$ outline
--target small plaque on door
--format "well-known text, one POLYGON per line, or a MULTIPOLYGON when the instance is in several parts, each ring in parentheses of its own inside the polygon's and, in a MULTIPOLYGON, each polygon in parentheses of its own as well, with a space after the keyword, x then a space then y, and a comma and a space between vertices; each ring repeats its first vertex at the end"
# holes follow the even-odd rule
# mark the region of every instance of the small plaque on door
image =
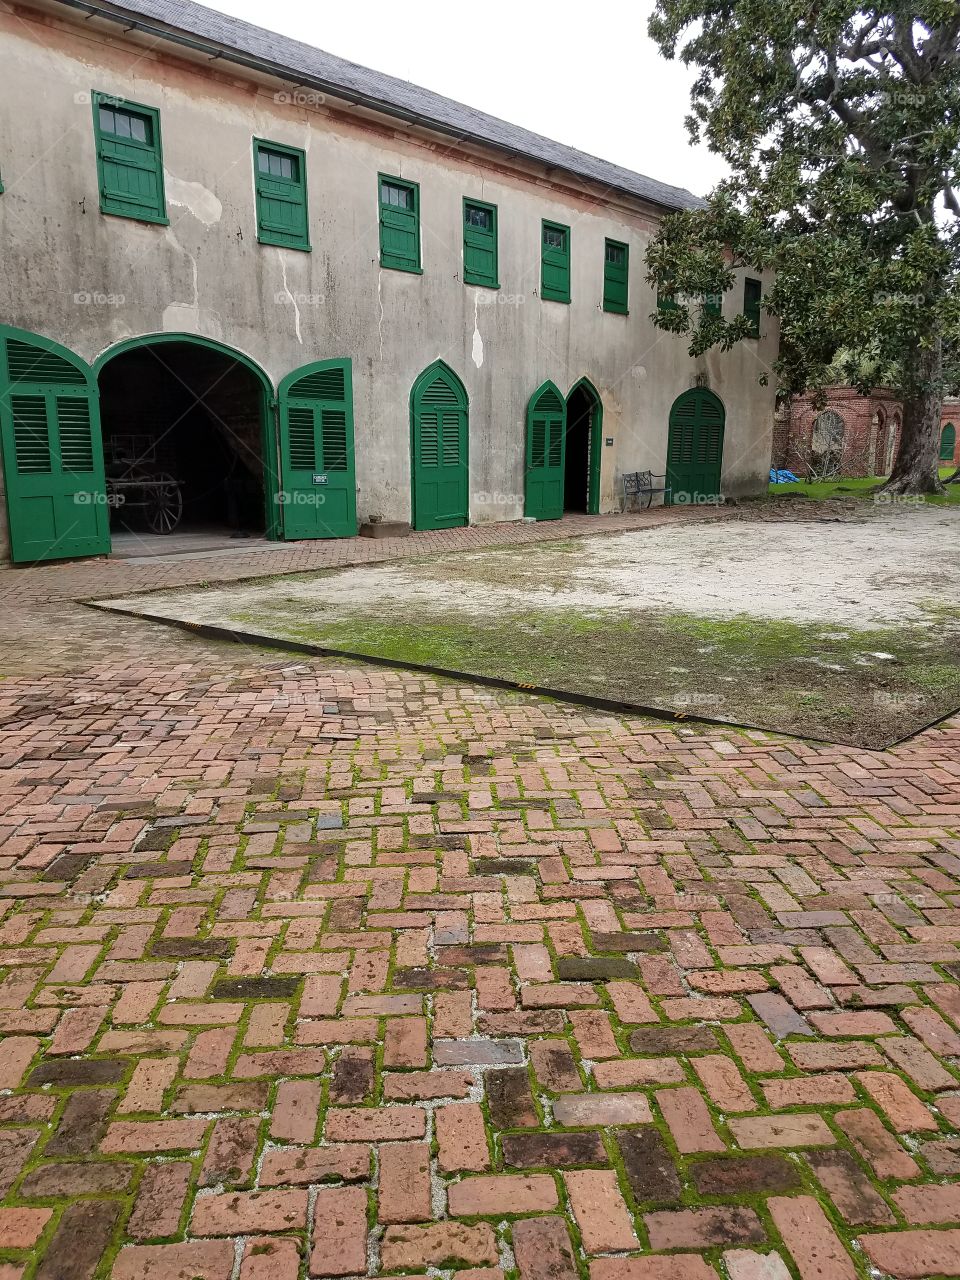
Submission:
POLYGON ((327 474, 313 474, 312 479, 312 483, 315 485, 322 485, 327 483, 328 478, 327 474))

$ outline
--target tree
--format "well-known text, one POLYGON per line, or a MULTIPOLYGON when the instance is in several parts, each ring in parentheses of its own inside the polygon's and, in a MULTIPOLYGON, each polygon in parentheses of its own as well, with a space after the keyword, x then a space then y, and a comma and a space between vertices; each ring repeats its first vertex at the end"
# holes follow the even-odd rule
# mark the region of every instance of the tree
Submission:
POLYGON ((901 444, 887 490, 900 493, 941 492, 937 465, 940 415, 947 369, 960 333, 960 202, 957 195, 960 134, 960 2, 945 0, 866 7, 833 0, 658 0, 648 28, 664 55, 696 68, 687 131, 726 159, 732 171, 702 206, 666 217, 647 254, 649 279, 676 304, 657 311, 656 325, 689 336, 691 353, 729 347, 750 334, 745 316, 727 322, 696 300, 732 287, 738 266, 776 273, 762 304, 780 323, 780 353, 774 372, 788 393, 823 386, 839 364, 847 380, 866 392, 880 369, 893 378, 903 400, 901 444))

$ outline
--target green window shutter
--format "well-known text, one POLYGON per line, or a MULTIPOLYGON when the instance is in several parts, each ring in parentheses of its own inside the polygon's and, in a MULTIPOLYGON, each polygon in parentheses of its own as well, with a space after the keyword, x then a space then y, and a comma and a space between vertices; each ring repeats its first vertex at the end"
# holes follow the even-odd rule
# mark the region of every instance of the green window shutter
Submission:
POLYGON ((722 293, 708 293, 703 295, 702 303, 704 312, 709 316, 718 318, 722 318, 722 293))
POLYGON ((464 229, 463 233, 464 283, 498 289, 498 244, 497 209, 495 205, 477 201, 464 199, 463 206, 464 229))
POLYGON ((128 102, 100 93, 93 93, 93 111, 101 212, 148 222, 168 224, 165 201, 159 110, 128 102))
POLYGON ((419 185, 381 174, 379 178, 379 210, 380 262, 382 267, 417 273, 421 272, 419 185))
POLYGON ((266 244, 306 251, 310 251, 305 152, 301 149, 254 139, 253 154, 258 242, 266 244))
POLYGON ((747 277, 744 282, 744 293, 743 312, 749 323, 751 337, 760 337, 762 284, 759 280, 747 277))
POLYGON ((629 249, 627 245, 607 238, 605 242, 604 265, 603 311, 624 315, 628 314, 628 281, 629 249))
POLYGON ((570 227, 543 219, 541 241, 541 299, 570 303, 570 227))
POLYGON ((668 312, 676 310, 678 305, 674 293, 658 290, 657 297, 657 309, 661 312, 668 312))
POLYGON ((941 461, 952 462, 953 460, 956 447, 956 429, 954 423, 947 423, 944 428, 941 437, 939 457, 941 461))

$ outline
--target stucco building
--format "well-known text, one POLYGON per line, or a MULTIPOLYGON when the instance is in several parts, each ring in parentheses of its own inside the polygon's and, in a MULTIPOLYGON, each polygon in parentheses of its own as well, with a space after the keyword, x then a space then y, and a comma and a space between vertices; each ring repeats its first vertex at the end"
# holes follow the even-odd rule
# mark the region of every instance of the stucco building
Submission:
MULTIPOLYGON (((421 89, 183 0, 29 0, 0 6, 0 238, 0 439, 12 557, 20 562, 109 552, 111 523, 161 530, 173 519, 287 539, 353 535, 364 520, 398 521, 420 528, 618 508, 625 471, 668 471, 678 501, 763 492, 769 467, 774 390, 757 382, 776 356, 776 331, 757 310, 758 335, 729 352, 690 358, 683 338, 658 331, 649 319, 658 302, 644 277, 645 248, 665 212, 695 203, 691 194, 599 160, 421 89)), ((741 273, 722 305, 729 314, 756 307, 762 283, 741 273)))

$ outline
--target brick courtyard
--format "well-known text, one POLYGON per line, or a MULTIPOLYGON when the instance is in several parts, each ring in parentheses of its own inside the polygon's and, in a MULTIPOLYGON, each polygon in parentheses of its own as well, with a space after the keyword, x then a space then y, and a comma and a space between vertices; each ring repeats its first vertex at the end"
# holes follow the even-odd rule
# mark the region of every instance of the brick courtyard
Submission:
POLYGON ((772 735, 623 718, 403 673, 233 648, 83 608, 76 597, 300 567, 279 561, 334 552, 276 549, 250 569, 243 555, 157 567, 98 563, 3 574, 6 679, 0 682, 0 961, 0 1174, 0 1280, 294 1280, 440 1270, 466 1280, 767 1280, 958 1276, 960 1258, 960 719, 883 754, 809 744, 772 735))

